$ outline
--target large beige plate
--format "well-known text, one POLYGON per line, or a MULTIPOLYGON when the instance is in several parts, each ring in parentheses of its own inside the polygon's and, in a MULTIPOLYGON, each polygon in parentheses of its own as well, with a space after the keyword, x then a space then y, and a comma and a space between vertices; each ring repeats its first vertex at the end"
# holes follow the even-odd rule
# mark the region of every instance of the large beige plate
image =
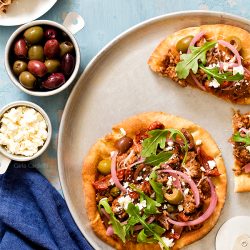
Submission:
MULTIPOLYGON (((233 175, 230 169, 233 163, 231 146, 227 141, 231 134, 231 116, 232 108, 240 108, 236 106, 195 89, 179 87, 170 80, 161 78, 152 72, 147 65, 147 60, 156 45, 169 34, 182 28, 204 24, 224 23, 238 26, 250 31, 250 21, 223 13, 203 12, 188 12, 176 13, 155 18, 136 26, 122 34, 105 47, 90 63, 80 78, 69 98, 62 119, 59 136, 58 161, 60 178, 65 198, 74 219, 82 232, 95 249, 108 249, 110 248, 94 235, 89 225, 85 210, 81 176, 82 161, 88 150, 96 140, 109 132, 112 126, 125 118, 144 111, 163 111, 184 117, 204 127, 212 134, 222 151, 228 171, 228 178, 229 184, 227 202, 217 225, 207 236, 186 249, 198 250, 207 246, 209 250, 214 248, 215 236, 220 225, 226 220, 235 215, 249 215, 249 194, 233 194, 233 175)), ((242 111, 247 111, 247 107, 241 106, 242 111)))

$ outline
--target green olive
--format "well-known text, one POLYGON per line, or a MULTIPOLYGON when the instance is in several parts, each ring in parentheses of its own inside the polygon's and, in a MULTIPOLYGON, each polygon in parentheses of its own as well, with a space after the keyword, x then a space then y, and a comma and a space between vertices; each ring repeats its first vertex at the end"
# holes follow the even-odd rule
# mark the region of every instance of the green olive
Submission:
POLYGON ((120 195, 120 189, 116 187, 114 187, 110 190, 110 194, 114 197, 116 197, 120 195))
POLYGON ((182 53, 186 53, 191 42, 193 38, 193 36, 187 36, 183 38, 178 41, 176 45, 176 49, 180 52, 181 51, 182 53))
POLYGON ((60 45, 60 55, 61 57, 67 53, 71 53, 74 49, 74 47, 72 43, 68 41, 64 41, 66 42, 62 42, 60 45))
POLYGON ((224 40, 228 42, 235 47, 238 51, 240 51, 242 47, 241 41, 238 37, 234 36, 230 36, 228 37, 224 40))
POLYGON ((166 210, 170 213, 175 212, 176 211, 176 207, 170 204, 165 205, 167 206, 166 210))
POLYGON ((35 44, 40 42, 42 40, 43 36, 43 31, 42 27, 38 26, 33 26, 35 27, 31 27, 24 32, 24 37, 27 42, 31 44, 35 44))
POLYGON ((19 80, 22 85, 26 88, 29 89, 33 89, 35 85, 36 81, 36 80, 35 76, 30 73, 31 72, 25 71, 21 73, 19 77, 19 80))
POLYGON ((45 65, 47 68, 49 73, 54 73, 59 71, 60 67, 60 61, 58 60, 47 60, 45 61, 45 65))
POLYGON ((164 196, 167 201, 171 204, 173 205, 177 205, 181 203, 182 202, 184 197, 183 196, 182 192, 176 188, 173 188, 172 191, 172 193, 168 194, 170 193, 165 193, 164 196))
POLYGON ((101 160, 99 163, 97 168, 100 173, 106 175, 110 173, 111 171, 111 160, 109 159, 103 159, 105 160, 101 160))
POLYGON ((19 60, 18 60, 14 62, 13 67, 13 71, 15 75, 19 76, 22 72, 27 70, 27 63, 23 61, 19 60))
POLYGON ((28 56, 30 60, 36 60, 43 61, 44 59, 44 51, 42 46, 38 45, 34 45, 33 47, 32 45, 28 51, 28 56))

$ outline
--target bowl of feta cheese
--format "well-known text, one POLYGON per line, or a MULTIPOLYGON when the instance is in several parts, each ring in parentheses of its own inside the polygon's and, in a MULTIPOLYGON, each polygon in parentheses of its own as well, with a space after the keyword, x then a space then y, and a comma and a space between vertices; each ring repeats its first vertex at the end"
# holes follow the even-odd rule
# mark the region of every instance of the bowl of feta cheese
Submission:
POLYGON ((18 102, 13 102, 7 105, 0 110, 0 174, 5 173, 11 160, 20 161, 29 161, 36 158, 42 154, 47 148, 50 142, 52 133, 52 128, 50 120, 48 116, 44 110, 40 107, 32 102, 24 101, 16 101, 18 102))

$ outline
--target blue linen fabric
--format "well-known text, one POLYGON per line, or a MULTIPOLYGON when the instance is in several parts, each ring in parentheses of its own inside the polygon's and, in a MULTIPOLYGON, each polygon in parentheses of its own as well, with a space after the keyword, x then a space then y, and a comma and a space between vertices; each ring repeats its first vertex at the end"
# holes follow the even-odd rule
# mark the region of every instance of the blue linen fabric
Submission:
POLYGON ((70 214, 65 201, 49 182, 29 163, 21 163, 13 162, 5 174, 0 176, 0 250, 17 250, 44 249, 55 250, 59 249, 74 250, 82 249, 89 250, 93 249, 78 229, 70 214))

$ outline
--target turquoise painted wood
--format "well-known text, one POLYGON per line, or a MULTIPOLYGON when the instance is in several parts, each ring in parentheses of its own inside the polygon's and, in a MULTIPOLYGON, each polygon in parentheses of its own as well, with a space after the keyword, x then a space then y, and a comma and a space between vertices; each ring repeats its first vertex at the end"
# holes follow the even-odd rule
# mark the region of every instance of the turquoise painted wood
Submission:
MULTIPOLYGON (((75 11, 82 15, 85 20, 86 24, 85 28, 76 35, 77 40, 80 46, 82 60, 79 75, 80 75, 84 68, 100 49, 119 34, 132 26, 152 17, 172 12, 190 10, 208 10, 229 12, 250 19, 250 6, 248 0, 194 0, 190 1, 184 0, 94 0, 59 0, 50 11, 40 18, 56 21, 62 23, 67 13, 71 11, 75 11)), ((22 92, 12 84, 6 73, 4 66, 4 53, 5 45, 9 37, 17 27, 0 27, 0 108, 10 102, 18 100, 28 100, 36 103, 43 107, 50 117, 53 125, 53 136, 52 141, 47 152, 33 163, 49 180, 59 191, 60 187, 57 168, 57 142, 58 130, 63 109, 71 88, 56 96, 43 98, 33 97, 22 92)))

